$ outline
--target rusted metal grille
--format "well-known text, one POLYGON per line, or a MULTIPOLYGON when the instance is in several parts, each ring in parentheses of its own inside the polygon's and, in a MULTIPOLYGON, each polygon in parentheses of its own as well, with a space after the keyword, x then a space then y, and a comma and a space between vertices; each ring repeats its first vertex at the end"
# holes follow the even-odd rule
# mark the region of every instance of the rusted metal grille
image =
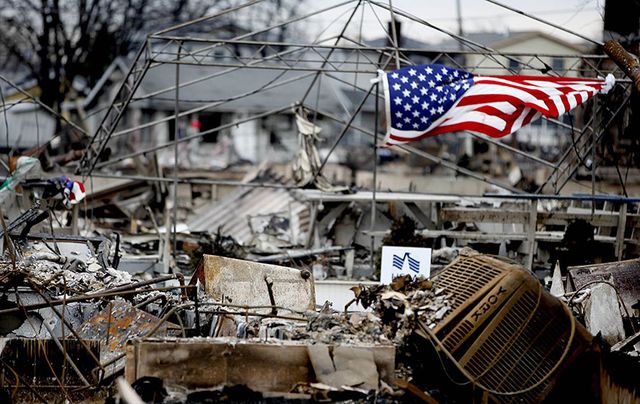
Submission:
MULTIPOLYGON (((455 296, 455 308, 436 329, 436 334, 460 364, 479 385, 498 393, 509 393, 525 390, 541 381, 555 368, 559 361, 566 360, 575 350, 585 346, 588 334, 578 324, 569 354, 563 357, 571 334, 571 319, 559 301, 541 289, 537 279, 516 266, 495 258, 486 256, 461 257, 446 268, 437 278, 438 287, 442 287, 455 296), (505 291, 501 298, 494 298, 498 289, 505 291), (494 302, 492 306, 486 302, 494 302)), ((501 403, 522 402, 539 402, 546 396, 553 385, 555 377, 551 376, 534 388, 518 395, 491 394, 492 401, 501 403)))
POLYGON ((473 256, 471 257, 462 257, 455 261, 439 274, 436 279, 438 286, 455 295, 455 300, 452 309, 455 310, 464 302, 470 299, 484 288, 502 276, 509 266, 498 260, 493 259, 487 260, 486 257, 473 256))
POLYGON ((444 346, 451 352, 456 351, 463 340, 469 335, 470 335, 473 329, 473 324, 467 320, 463 320, 452 332, 447 335, 443 341, 444 346))
MULTIPOLYGON (((534 293, 525 293, 510 312, 501 320, 488 341, 478 349, 465 368, 478 377, 482 384, 500 392, 517 391, 533 385, 547 375, 561 359, 569 339, 570 327, 568 319, 560 317, 563 309, 546 305, 543 300, 530 321, 524 323, 522 333, 515 333, 513 328, 522 322, 525 313, 535 301, 534 293)), ((549 378, 539 386, 521 395, 515 396, 494 395, 494 400, 498 402, 536 402, 543 398, 553 378, 549 378)))

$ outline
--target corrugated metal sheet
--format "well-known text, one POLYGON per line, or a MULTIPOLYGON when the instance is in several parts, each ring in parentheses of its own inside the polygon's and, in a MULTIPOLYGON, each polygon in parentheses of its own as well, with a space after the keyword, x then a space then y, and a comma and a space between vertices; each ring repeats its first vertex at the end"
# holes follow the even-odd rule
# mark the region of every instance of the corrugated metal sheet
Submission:
POLYGON ((292 228, 293 242, 299 242, 306 236, 309 226, 309 215, 307 205, 295 199, 287 189, 263 188, 252 188, 250 189, 240 189, 223 200, 205 205, 196 210, 192 220, 188 224, 190 231, 215 233, 220 227, 223 234, 231 236, 242 244, 249 244, 252 239, 252 232, 249 222, 249 217, 259 215, 269 215, 278 214, 290 218, 290 224, 292 228))

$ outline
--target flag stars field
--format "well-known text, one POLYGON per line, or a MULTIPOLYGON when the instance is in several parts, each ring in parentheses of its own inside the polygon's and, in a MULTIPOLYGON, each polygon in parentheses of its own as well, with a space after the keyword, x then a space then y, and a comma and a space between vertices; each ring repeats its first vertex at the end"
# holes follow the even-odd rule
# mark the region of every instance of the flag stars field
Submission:
POLYGON ((598 79, 531 76, 477 76, 454 68, 434 64, 402 68, 384 75, 383 80, 386 97, 385 105, 388 115, 386 144, 399 144, 449 132, 467 130, 495 137, 504 136, 542 116, 555 117, 582 103, 605 87, 613 85, 613 79, 598 79))

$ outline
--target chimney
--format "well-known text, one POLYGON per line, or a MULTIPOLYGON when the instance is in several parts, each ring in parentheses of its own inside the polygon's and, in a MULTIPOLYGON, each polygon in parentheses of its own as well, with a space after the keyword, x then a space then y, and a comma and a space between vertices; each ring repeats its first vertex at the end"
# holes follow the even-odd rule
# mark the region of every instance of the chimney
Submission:
MULTIPOLYGON (((401 22, 397 21, 395 21, 395 29, 398 45, 398 47, 402 47, 404 43, 403 38, 401 34, 401 22)), ((386 41, 386 46, 388 47, 392 47, 395 45, 392 43, 393 35, 393 26, 391 21, 389 21, 387 25, 387 29, 388 35, 386 41)))

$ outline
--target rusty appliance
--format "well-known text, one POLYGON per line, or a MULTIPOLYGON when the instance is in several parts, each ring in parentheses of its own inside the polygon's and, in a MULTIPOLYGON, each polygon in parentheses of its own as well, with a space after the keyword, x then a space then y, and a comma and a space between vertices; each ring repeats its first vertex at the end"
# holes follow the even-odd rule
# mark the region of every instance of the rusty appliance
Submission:
POLYGON ((438 285, 456 296, 452 309, 433 330, 424 330, 431 338, 435 337, 441 350, 445 351, 461 372, 486 394, 494 402, 540 402, 551 392, 558 377, 565 372, 573 361, 591 346, 591 336, 583 326, 576 322, 568 308, 562 302, 545 291, 536 278, 519 266, 496 257, 479 255, 461 256, 444 269, 435 279, 438 285))

